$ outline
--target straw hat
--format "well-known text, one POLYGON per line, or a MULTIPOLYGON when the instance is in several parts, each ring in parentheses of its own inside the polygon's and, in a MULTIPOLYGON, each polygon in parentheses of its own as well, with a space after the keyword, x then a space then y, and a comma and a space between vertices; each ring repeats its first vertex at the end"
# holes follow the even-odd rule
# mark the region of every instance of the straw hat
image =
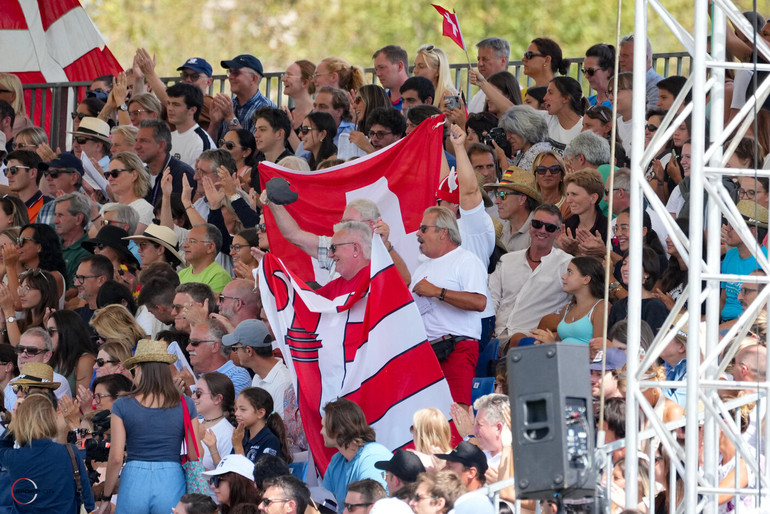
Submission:
POLYGON ((517 167, 512 167, 507 169, 500 181, 493 183, 484 184, 484 189, 490 190, 493 189, 509 189, 523 194, 533 199, 539 203, 542 203, 542 195, 536 190, 536 180, 533 174, 517 167))
POLYGON ((78 128, 77 131, 67 132, 76 136, 80 136, 98 140, 106 143, 111 144, 110 129, 108 123, 98 118, 87 116, 82 119, 78 128))
POLYGON ((147 240, 162 246, 170 252, 181 264, 184 260, 179 253, 179 248, 178 239, 173 230, 167 227, 154 224, 150 224, 141 235, 135 235, 122 238, 128 240, 147 240))
POLYGON ((149 362, 173 363, 177 360, 177 356, 168 353, 166 344, 161 341, 155 341, 147 339, 141 339, 138 343, 134 356, 125 360, 123 364, 125 368, 130 369, 140 363, 149 362))
POLYGON ((762 228, 768 228, 768 210, 754 201, 742 200, 737 203, 737 208, 748 225, 753 225, 762 228))
POLYGON ((53 390, 57 389, 62 384, 53 381, 53 368, 48 364, 37 362, 27 362, 24 365, 18 378, 13 381, 13 385, 19 385, 43 388, 49 388, 53 390))

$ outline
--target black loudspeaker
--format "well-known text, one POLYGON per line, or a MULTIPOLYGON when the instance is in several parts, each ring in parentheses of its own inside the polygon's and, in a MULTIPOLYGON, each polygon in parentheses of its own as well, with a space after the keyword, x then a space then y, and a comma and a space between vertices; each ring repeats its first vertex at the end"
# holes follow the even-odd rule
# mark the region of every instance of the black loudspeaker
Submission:
POLYGON ((507 365, 511 406, 515 487, 517 498, 528 499, 580 498, 594 496, 596 481, 593 462, 594 432, 593 427, 588 345, 563 343, 553 343, 511 349, 507 355, 507 365))

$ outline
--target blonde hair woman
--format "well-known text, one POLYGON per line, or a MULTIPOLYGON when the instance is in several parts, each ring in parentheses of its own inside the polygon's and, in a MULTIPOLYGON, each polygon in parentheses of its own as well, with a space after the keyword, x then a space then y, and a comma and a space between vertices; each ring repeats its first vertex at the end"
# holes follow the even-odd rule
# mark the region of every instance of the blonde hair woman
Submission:
POLYGON ((105 176, 108 180, 111 194, 117 197, 117 202, 132 208, 139 214, 139 222, 133 235, 138 235, 143 233, 147 226, 151 224, 154 217, 153 206, 144 199, 150 186, 150 178, 141 160, 136 154, 129 152, 121 152, 113 156, 109 166, 109 171, 105 172, 105 176))
POLYGON ((447 454, 452 451, 450 426, 446 417, 438 408, 425 408, 417 411, 413 416, 413 435, 415 447, 414 453, 420 458, 427 471, 444 469, 445 461, 435 458, 434 454, 447 454))
POLYGON ((133 152, 138 132, 138 128, 130 125, 121 125, 113 128, 111 132, 112 142, 111 153, 116 154, 122 152, 133 152))
POLYGON ((100 343, 115 342, 122 344, 131 353, 139 340, 147 337, 144 331, 131 314, 123 305, 114 304, 98 309, 94 314, 91 320, 90 324, 99 335, 100 343))
POLYGON ((568 219, 572 214, 570 208, 566 201, 566 194, 564 181, 566 176, 566 166, 562 158, 558 153, 549 150, 538 154, 533 161, 531 171, 534 175, 536 179, 536 189, 542 194, 544 203, 550 203, 559 208, 562 214, 562 219, 568 219))
MULTIPOLYGON (((22 488, 14 491, 16 501, 22 505, 31 503, 34 499, 34 507, 42 512, 78 512, 79 506, 73 481, 71 456, 67 448, 55 441, 58 435, 56 413, 50 399, 42 393, 29 393, 15 411, 8 431, 0 442, 0 462, 7 472, 9 483, 14 483, 18 480, 36 485, 31 491, 22 488), (14 450, 14 438, 20 446, 14 450), (37 490, 45 490, 46 494, 37 494, 37 490), (60 473, 50 473, 53 469, 60 470, 60 473), (64 475, 64 470, 68 470, 68 474, 64 475)), ((94 507, 94 500, 83 459, 77 459, 82 489, 82 499, 86 511, 91 512, 94 507)))
POLYGON ((360 87, 365 84, 363 70, 357 66, 353 66, 345 60, 339 57, 333 56, 324 59, 318 64, 312 76, 315 87, 317 89, 323 86, 332 86, 344 90, 352 95, 360 87))
POLYGON ((34 126, 32 120, 27 116, 26 109, 21 81, 16 75, 9 73, 0 73, 0 99, 7 101, 13 107, 15 114, 15 118, 13 126, 13 132, 14 136, 23 129, 34 126))
POLYGON ((418 50, 415 59, 413 74, 416 76, 422 76, 429 79, 433 83, 435 90, 433 105, 440 108, 444 107, 444 97, 448 95, 456 95, 457 92, 452 81, 448 58, 442 50, 432 45, 423 45, 418 50))

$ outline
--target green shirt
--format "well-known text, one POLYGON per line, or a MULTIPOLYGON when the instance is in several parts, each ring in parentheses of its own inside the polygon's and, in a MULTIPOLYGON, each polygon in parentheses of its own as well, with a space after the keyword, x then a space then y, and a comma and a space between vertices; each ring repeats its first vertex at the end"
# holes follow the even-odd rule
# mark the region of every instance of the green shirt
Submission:
POLYGON ((69 289, 74 287, 74 277, 81 262, 84 258, 92 254, 82 247, 82 243, 90 239, 89 238, 88 234, 84 232, 84 235, 69 246, 63 248, 63 255, 66 265, 66 288, 69 289))
POLYGON ((215 293, 220 293, 226 284, 228 284, 232 279, 225 269, 221 267, 218 263, 214 261, 199 274, 193 273, 193 267, 189 266, 178 273, 179 277, 181 283, 195 282, 204 283, 210 286, 215 293))

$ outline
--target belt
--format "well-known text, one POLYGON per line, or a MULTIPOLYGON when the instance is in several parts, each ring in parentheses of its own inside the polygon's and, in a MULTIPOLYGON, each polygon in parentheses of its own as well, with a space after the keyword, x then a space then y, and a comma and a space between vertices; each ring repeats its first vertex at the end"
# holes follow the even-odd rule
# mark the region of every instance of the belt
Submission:
POLYGON ((469 340, 478 342, 479 340, 475 338, 467 336, 447 334, 436 339, 429 341, 431 345, 439 343, 443 341, 449 340, 462 341, 469 340))

